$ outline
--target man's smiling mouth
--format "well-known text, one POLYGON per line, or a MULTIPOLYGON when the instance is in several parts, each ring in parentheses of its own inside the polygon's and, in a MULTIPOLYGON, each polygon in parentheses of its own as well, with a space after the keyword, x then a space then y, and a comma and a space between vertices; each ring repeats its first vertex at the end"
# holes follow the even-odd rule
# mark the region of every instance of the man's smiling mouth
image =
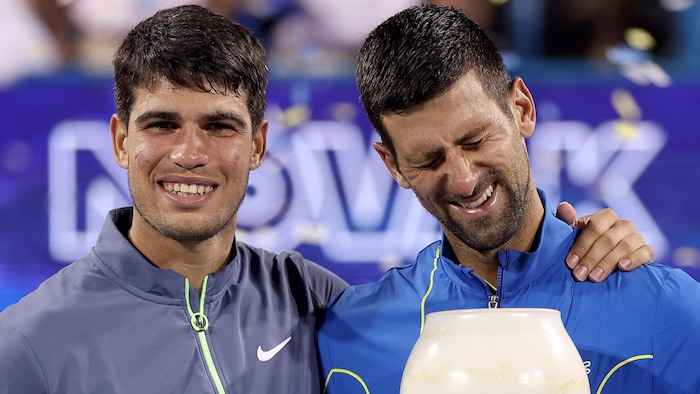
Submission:
POLYGON ((455 202, 455 205, 468 209, 473 209, 477 208, 490 198, 493 192, 493 185, 490 185, 478 199, 472 202, 468 203, 461 203, 455 202))
POLYGON ((207 185, 188 184, 184 183, 178 183, 164 182, 163 187, 170 192, 182 196, 204 195, 212 191, 214 187, 207 185))

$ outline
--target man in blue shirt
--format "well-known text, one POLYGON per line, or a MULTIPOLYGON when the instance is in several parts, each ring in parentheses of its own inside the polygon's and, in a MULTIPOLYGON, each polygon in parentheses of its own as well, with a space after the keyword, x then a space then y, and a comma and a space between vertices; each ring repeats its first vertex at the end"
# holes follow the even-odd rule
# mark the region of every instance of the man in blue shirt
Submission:
POLYGON ((547 209, 546 196, 535 187, 525 142, 536 129, 535 103, 522 78, 511 79, 495 46, 478 26, 455 8, 427 5, 409 8, 390 18, 369 34, 358 55, 357 79, 362 102, 382 141, 373 145, 399 186, 412 189, 424 207, 441 222, 443 237, 420 252, 414 265, 390 270, 379 282, 346 288, 331 303, 317 335, 328 393, 398 393, 404 365, 429 313, 441 310, 496 307, 533 307, 557 309, 586 365, 592 393, 700 393, 700 285, 682 270, 650 263, 628 274, 614 273, 602 284, 576 281, 562 262, 578 233, 555 218, 547 209))

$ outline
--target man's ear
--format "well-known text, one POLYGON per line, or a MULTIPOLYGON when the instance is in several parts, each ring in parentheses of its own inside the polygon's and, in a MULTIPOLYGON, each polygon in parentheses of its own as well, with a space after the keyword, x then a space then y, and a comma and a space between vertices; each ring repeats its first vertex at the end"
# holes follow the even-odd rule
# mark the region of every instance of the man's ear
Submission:
POLYGON ((524 138, 530 137, 534 131, 536 120, 536 111, 533 97, 521 77, 516 77, 513 81, 511 86, 510 93, 511 106, 513 110, 513 114, 521 136, 524 138))
POLYGON ((128 169, 128 144, 126 143, 127 133, 127 125, 120 121, 117 114, 113 114, 110 120, 110 130, 113 148, 113 155, 116 162, 119 166, 125 169, 128 169))
POLYGON ((410 189, 410 185, 401 173, 398 168, 394 155, 391 151, 387 146, 380 142, 374 142, 373 146, 375 150, 379 155, 388 170, 400 186, 406 189, 410 189))
POLYGON ((250 162, 249 169, 252 170, 257 169, 263 162, 266 152, 266 140, 267 132, 269 124, 267 120, 263 120, 257 131, 254 132, 253 136, 251 157, 250 162))

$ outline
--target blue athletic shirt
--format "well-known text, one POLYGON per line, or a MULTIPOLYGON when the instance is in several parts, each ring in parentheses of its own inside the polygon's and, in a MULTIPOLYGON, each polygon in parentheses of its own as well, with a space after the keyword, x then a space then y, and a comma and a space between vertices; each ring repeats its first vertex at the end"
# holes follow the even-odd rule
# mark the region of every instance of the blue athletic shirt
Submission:
MULTIPOLYGON (((445 238, 426 247, 411 265, 390 270, 378 282, 349 287, 337 295, 330 305, 317 335, 328 394, 354 393, 389 394, 398 393, 403 369, 411 350, 419 335, 427 313, 445 310, 489 307, 490 302, 506 308, 532 307, 559 309, 564 324, 585 363, 592 394, 700 393, 700 285, 682 270, 652 263, 628 273, 614 272, 604 283, 576 282, 563 261, 578 232, 547 212, 538 234, 536 250, 532 254, 511 250, 499 252, 498 290, 494 298, 489 286, 470 269, 457 264, 445 238)), ((540 193, 545 207, 544 194, 540 193)))
POLYGON ((332 273, 292 252, 273 253, 236 241, 235 255, 225 267, 207 277, 199 294, 177 272, 155 268, 136 250, 125 236, 131 223, 131 208, 111 211, 95 246, 87 256, 67 266, 18 303, 0 312, 0 394, 110 393, 187 394, 218 393, 319 393, 322 383, 315 339, 315 327, 329 299, 347 284, 332 273))

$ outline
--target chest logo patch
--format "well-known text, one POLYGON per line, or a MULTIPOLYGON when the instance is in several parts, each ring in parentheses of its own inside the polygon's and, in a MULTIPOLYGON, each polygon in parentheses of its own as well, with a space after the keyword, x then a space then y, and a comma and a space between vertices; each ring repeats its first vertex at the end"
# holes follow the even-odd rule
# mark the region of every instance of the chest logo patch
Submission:
POLYGON ((269 350, 263 350, 261 346, 258 346, 257 351, 257 358, 263 362, 268 361, 274 357, 278 353, 291 341, 292 337, 290 336, 269 350))

